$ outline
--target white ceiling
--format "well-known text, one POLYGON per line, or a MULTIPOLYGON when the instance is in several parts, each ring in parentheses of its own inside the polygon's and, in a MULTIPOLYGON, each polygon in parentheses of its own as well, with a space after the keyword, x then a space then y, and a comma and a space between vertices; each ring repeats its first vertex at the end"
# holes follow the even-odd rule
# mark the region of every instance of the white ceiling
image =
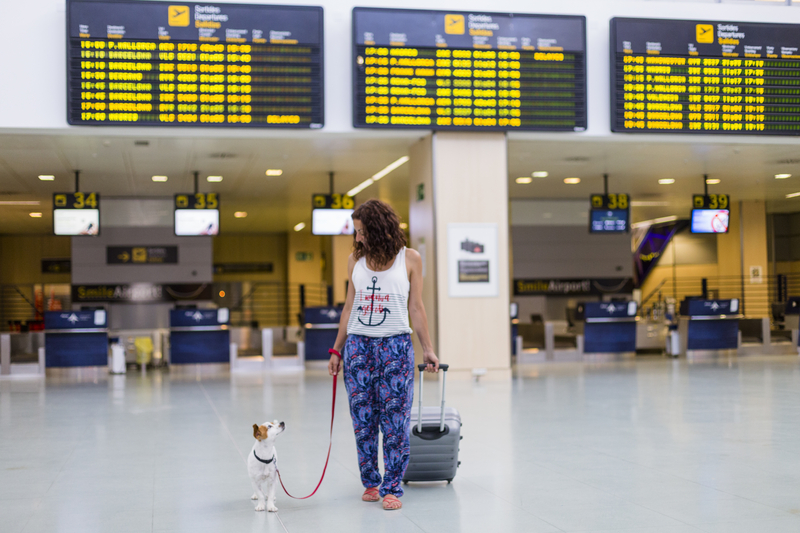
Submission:
MULTIPOLYGON (((286 231, 299 222, 310 220, 310 194, 329 191, 329 171, 335 172, 335 192, 345 192, 405 154, 423 132, 394 134, 362 132, 356 135, 340 134, 273 138, 197 137, 163 137, 87 135, 0 135, 0 201, 40 201, 40 206, 0 206, 0 233, 51 233, 51 193, 74 190, 73 169, 81 169, 81 190, 100 192, 103 197, 166 197, 193 190, 192 171, 201 171, 200 191, 218 191, 222 199, 222 219, 226 232, 286 231), (153 183, 150 177, 155 174, 170 176, 166 183, 153 183), (283 169, 281 177, 265 177, 268 168, 283 169), (207 175, 223 175, 222 183, 206 183, 207 175), (38 174, 55 174, 55 182, 38 181, 38 174), (247 211, 247 219, 234 219, 234 211, 247 211), (31 210, 43 212, 41 220, 28 217, 31 210), (147 141, 147 146, 137 146, 136 141, 147 141)), ((592 193, 602 192, 602 173, 610 174, 610 192, 628 192, 634 201, 652 204, 633 208, 633 221, 660 216, 689 214, 691 195, 702 192, 704 172, 722 182, 709 188, 711 192, 730 193, 732 200, 765 199, 771 212, 800 211, 800 199, 785 200, 786 193, 800 192, 800 144, 783 138, 776 145, 757 138, 752 144, 742 139, 680 139, 663 142, 656 138, 615 136, 610 139, 585 141, 575 137, 553 140, 528 139, 511 136, 508 147, 510 197, 548 199, 587 198, 592 193), (528 176, 535 170, 549 171, 548 179, 534 179, 530 185, 515 184, 517 176, 528 176), (580 185, 565 185, 562 180, 567 177, 581 177, 580 185), (658 185, 658 178, 675 178, 674 185, 658 185), (792 173, 792 179, 774 180, 775 173, 792 173)), ((392 202, 401 214, 408 213, 409 165, 404 165, 360 194, 359 198, 378 197, 392 202)))

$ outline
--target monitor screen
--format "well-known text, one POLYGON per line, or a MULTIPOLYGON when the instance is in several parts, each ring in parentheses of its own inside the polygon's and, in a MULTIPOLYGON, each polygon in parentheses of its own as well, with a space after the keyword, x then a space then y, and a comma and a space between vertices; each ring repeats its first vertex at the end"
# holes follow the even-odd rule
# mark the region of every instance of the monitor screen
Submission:
POLYGON ((219 234, 219 210, 215 209, 175 209, 175 223, 174 227, 175 235, 180 236, 213 236, 219 234))
POLYGON ((323 8, 314 6, 290 6, 220 3, 98 0, 67 0, 67 121, 71 125, 269 128, 322 128, 324 114, 323 43, 323 8))
POLYGON ((800 110, 796 105, 800 90, 795 81, 800 73, 797 37, 800 26, 793 24, 760 23, 745 21, 715 21, 613 18, 611 22, 611 131, 618 132, 670 134, 795 135, 800 134, 800 110))
POLYGON ((587 127, 585 17, 510 13, 411 10, 356 7, 353 11, 353 125, 359 128, 516 131, 584 131, 587 127))
POLYGON ((316 209, 312 211, 312 234, 317 235, 351 235, 354 231, 353 223, 351 217, 354 210, 350 209, 316 209))
POLYGON ((54 234, 68 236, 93 235, 99 235, 100 224, 99 223, 99 209, 53 209, 53 216, 54 234))
POLYGON ((629 210, 625 209, 594 209, 590 211, 590 232, 595 233, 623 233, 628 231, 629 210))
POLYGON ((729 224, 729 210, 725 209, 692 209, 691 233, 727 233, 729 224))

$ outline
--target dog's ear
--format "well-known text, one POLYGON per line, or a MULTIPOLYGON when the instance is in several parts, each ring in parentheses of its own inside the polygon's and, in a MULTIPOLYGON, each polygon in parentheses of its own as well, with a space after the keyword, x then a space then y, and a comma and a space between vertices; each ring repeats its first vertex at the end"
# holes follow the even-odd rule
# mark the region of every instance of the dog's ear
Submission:
POLYGON ((265 426, 259 426, 255 423, 253 426, 253 432, 254 437, 258 440, 264 440, 268 438, 268 428, 265 426))

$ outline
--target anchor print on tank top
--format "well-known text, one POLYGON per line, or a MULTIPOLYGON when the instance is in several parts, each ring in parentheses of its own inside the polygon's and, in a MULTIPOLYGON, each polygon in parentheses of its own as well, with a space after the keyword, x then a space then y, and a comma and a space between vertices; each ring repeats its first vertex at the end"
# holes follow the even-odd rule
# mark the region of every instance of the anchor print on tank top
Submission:
POLYGON ((362 325, 370 327, 376 327, 382 325, 390 311, 387 306, 383 305, 384 301, 387 305, 390 299, 388 294, 383 296, 375 293, 381 290, 381 287, 376 287, 378 277, 372 276, 372 286, 365 289, 371 291, 372 295, 367 295, 363 298, 370 302, 369 306, 360 305, 357 309, 360 313, 358 320, 362 325), (383 315, 379 322, 373 324, 373 318, 374 314, 381 314, 383 315), (365 324, 361 317, 366 317, 368 312, 368 320, 365 324), (375 303, 376 299, 380 302, 377 309, 375 309, 375 303))

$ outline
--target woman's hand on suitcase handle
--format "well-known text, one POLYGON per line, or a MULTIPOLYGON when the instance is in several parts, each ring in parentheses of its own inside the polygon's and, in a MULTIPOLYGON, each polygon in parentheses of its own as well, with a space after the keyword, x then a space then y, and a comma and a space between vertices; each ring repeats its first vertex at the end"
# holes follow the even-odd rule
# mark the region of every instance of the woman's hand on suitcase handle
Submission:
POLYGON ((423 353, 423 359, 426 366, 425 370, 428 372, 434 373, 438 372, 439 368, 439 361, 436 355, 431 351, 423 353))

